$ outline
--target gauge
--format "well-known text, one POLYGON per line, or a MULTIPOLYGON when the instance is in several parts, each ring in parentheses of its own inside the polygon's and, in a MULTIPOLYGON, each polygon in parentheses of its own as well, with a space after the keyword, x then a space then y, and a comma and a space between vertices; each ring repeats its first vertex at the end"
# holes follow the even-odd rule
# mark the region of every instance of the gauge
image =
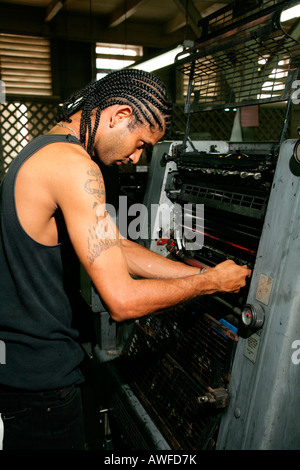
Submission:
POLYGON ((246 305, 243 310, 242 313, 242 320, 245 326, 250 326, 251 323, 253 318, 252 311, 249 305, 246 305))
POLYGON ((256 331, 262 327, 264 322, 264 311, 261 305, 257 303, 253 304, 246 304, 243 309, 242 312, 242 321, 245 327, 249 328, 252 332, 256 331))

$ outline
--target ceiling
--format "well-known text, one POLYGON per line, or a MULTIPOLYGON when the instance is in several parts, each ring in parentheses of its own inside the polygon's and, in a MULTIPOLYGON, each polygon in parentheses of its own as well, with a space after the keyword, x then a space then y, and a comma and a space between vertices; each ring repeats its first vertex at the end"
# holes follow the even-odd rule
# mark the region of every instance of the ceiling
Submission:
MULTIPOLYGON (((31 35, 85 42, 100 42, 143 46, 145 55, 155 53, 157 49, 165 49, 181 43, 185 40, 197 40, 201 35, 201 31, 198 27, 199 20, 232 3, 239 3, 239 6, 259 4, 260 0, 112 0, 0 0, 0 32, 6 33, 31 35)), ((265 4, 280 3, 284 0, 262 0, 265 4)), ((289 0, 284 3, 289 4, 293 0, 289 0)))
POLYGON ((0 0, 0 30, 4 32, 58 36, 66 36, 71 39, 86 40, 97 40, 103 42, 108 42, 133 44, 151 48, 166 48, 187 39, 195 40, 199 37, 198 21, 204 17, 232 2, 232 0, 223 0, 219 1, 209 0, 64 0, 10 0, 4 1, 0 0))

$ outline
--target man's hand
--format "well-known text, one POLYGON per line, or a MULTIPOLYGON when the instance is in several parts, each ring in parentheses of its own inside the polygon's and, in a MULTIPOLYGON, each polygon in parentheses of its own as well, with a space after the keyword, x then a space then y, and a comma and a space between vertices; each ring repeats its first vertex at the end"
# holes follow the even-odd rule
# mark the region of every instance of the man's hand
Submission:
POLYGON ((207 276, 211 276, 212 282, 217 283, 217 291, 222 292, 239 292, 240 288, 244 287, 246 283, 246 278, 251 276, 251 270, 246 266, 238 266, 235 262, 231 260, 226 261, 221 263, 212 268, 207 271, 207 276))

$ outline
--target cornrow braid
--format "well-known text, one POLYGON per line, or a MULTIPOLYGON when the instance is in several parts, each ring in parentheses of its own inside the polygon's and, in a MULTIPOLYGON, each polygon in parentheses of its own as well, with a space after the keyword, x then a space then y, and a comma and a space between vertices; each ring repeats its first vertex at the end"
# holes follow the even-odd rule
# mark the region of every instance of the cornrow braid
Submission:
POLYGON ((154 75, 144 71, 132 69, 124 69, 110 73, 100 80, 93 82, 83 89, 74 94, 62 107, 61 114, 57 117, 57 121, 62 121, 72 122, 71 116, 81 110, 82 112, 80 127, 80 140, 87 149, 88 153, 92 156, 95 136, 100 120, 101 111, 110 106, 126 104, 131 106, 133 114, 138 122, 143 123, 147 122, 150 127, 158 125, 161 130, 165 125, 165 132, 170 128, 172 117, 172 105, 168 99, 165 87, 159 78, 154 75), (97 108, 94 130, 91 124, 91 112, 97 108))

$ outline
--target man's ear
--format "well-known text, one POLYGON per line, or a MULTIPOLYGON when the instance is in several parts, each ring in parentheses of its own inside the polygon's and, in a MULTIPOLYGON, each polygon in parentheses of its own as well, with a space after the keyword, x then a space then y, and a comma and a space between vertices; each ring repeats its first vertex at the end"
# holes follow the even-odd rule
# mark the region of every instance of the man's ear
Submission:
POLYGON ((131 106, 127 105, 119 105, 114 108, 110 117, 110 127, 114 127, 118 124, 124 122, 122 121, 131 119, 133 114, 131 106))

